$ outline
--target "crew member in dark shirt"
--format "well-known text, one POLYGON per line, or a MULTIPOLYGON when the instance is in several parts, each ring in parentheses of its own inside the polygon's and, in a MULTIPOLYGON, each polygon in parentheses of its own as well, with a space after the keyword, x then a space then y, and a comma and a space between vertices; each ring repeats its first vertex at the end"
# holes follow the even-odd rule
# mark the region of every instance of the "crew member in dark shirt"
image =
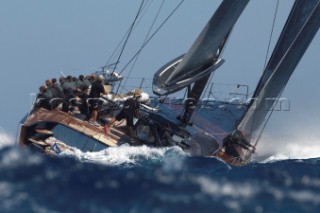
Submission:
POLYGON ((80 110, 82 114, 86 115, 90 114, 88 112, 89 108, 87 102, 87 101, 89 97, 88 91, 88 87, 86 86, 84 86, 82 91, 80 95, 81 101, 81 103, 80 110))
POLYGON ((92 114, 91 118, 90 118, 89 122, 96 126, 99 126, 99 123, 97 123, 98 110, 100 106, 100 102, 99 97, 100 99, 101 94, 105 94, 105 92, 104 87, 102 83, 104 80, 103 76, 99 76, 96 81, 95 81, 92 83, 90 92, 89 97, 90 98, 89 102, 91 106, 92 114))
POLYGON ((133 123, 134 117, 139 118, 139 113, 140 105, 138 101, 138 100, 141 96, 141 91, 137 89, 135 89, 133 93, 134 93, 134 96, 130 98, 127 99, 124 103, 123 108, 117 116, 111 119, 109 123, 105 125, 105 134, 107 134, 108 128, 113 125, 115 121, 119 121, 123 119, 126 119, 126 124, 128 128, 128 131, 131 143, 134 144, 135 142, 133 138, 133 131, 134 121, 133 123))

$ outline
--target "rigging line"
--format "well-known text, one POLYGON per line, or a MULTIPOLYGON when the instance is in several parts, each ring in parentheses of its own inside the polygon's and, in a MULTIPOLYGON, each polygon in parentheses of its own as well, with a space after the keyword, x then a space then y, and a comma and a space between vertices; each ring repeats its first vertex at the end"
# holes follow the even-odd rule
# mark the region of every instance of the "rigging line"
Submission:
MULTIPOLYGON (((209 78, 208 83, 205 88, 205 89, 200 98, 201 99, 203 99, 204 95, 205 97, 209 88, 210 86, 211 88, 211 86, 213 82, 212 83, 213 73, 210 73, 210 77, 209 78)), ((211 91, 208 92, 208 93, 209 94, 211 91)))
MULTIPOLYGON (((143 7, 144 12, 143 13, 139 19, 136 25, 135 26, 135 27, 140 23, 146 12, 152 3, 151 4, 149 0, 147 0, 147 2, 143 7), (146 9, 144 10, 144 8, 148 8, 146 9)), ((117 89, 115 93, 116 95, 118 92, 120 87, 121 87, 121 91, 122 93, 123 89, 125 89, 123 85, 122 87, 122 82, 123 78, 119 83, 117 89)), ((123 41, 122 39, 121 43, 123 41)))
MULTIPOLYGON (((120 51, 120 49, 119 49, 121 44, 122 44, 124 40, 127 36, 130 30, 130 27, 129 27, 125 34, 123 36, 115 49, 109 58, 106 64, 105 65, 106 68, 112 59, 113 61, 113 59, 117 53, 118 55, 120 51), (118 53, 115 52, 119 51, 118 52, 118 53)), ((141 21, 139 20, 137 24, 141 21)))
POLYGON ((119 43, 109 58, 106 64, 105 63, 105 68, 107 66, 116 54, 116 53, 118 50, 123 41, 126 37, 129 31, 129 28, 126 33, 124 35, 119 43))
MULTIPOLYGON (((146 36, 142 44, 142 47, 144 43, 145 44, 151 32, 151 31, 153 28, 163 7, 165 0, 162 0, 162 2, 158 10, 154 19, 146 36)), ((136 58, 135 56, 135 61, 134 61, 128 74, 127 78, 126 78, 123 86, 125 87, 128 80, 129 77, 130 79, 130 76, 137 61, 139 57, 141 52, 140 51, 136 58)))
MULTIPOLYGON (((152 23, 148 32, 142 44, 143 47, 144 42, 145 44, 147 40, 156 21, 157 20, 161 10, 164 4, 164 1, 166 0, 162 0, 162 2, 153 21, 153 23, 152 23)), ((141 52, 140 52, 135 59, 134 63, 133 63, 129 72, 126 79, 125 78, 124 87, 125 87, 128 80, 129 77, 130 79, 130 76, 135 65, 141 52)))
POLYGON ((275 24, 278 12, 279 4, 279 0, 277 0, 277 3, 275 12, 273 21, 272 28, 269 40, 267 51, 265 60, 264 69, 266 68, 267 60, 269 53, 271 42, 273 35, 275 24))
MULTIPOLYGON (((264 69, 263 75, 266 72, 265 67, 266 69, 267 59, 269 53, 271 42, 273 35, 276 19, 278 12, 279 4, 279 0, 277 0, 277 3, 275 11, 274 16, 272 27, 272 28, 269 40, 267 51, 265 60, 264 69)), ((256 110, 254 113, 253 120, 251 126, 249 141, 249 143, 250 143, 252 135, 256 113, 256 110)), ((258 142, 258 139, 260 139, 260 137, 264 128, 265 127, 268 120, 269 120, 270 116, 269 117, 265 123, 263 127, 261 133, 260 131, 259 136, 255 143, 255 146, 258 142)), ((272 114, 271 112, 270 114, 272 114)))
MULTIPOLYGON (((113 59, 115 56, 117 51, 121 51, 119 50, 120 46, 123 42, 127 36, 130 30, 130 26, 129 28, 122 38, 113 52, 109 58, 106 64, 105 63, 105 67, 109 64, 112 59, 113 61, 113 59)), ((137 23, 135 26, 135 28, 137 24, 138 25, 139 22, 140 24, 141 19, 140 17, 140 19, 137 23)), ((144 11, 144 7, 146 7, 147 2, 143 7, 142 11, 143 9, 144 11)))
MULTIPOLYGON (((140 5, 139 9, 133 22, 130 28, 129 32, 125 41, 123 45, 119 56, 116 62, 116 64, 118 64, 125 48, 131 34, 133 28, 141 12, 141 10, 145 0, 142 0, 142 1, 140 5)), ((113 69, 112 74, 114 73, 116 66, 113 69)))
POLYGON ((150 37, 146 42, 137 52, 130 60, 120 72, 119 74, 121 74, 134 59, 142 50, 150 41, 155 35, 163 26, 174 13, 181 5, 184 1, 185 0, 181 0, 181 1, 176 7, 170 14, 161 24, 156 30, 150 37))
POLYGON ((274 110, 272 110, 269 115, 260 132, 256 141, 253 146, 255 147, 260 139, 262 135, 262 133, 264 129, 266 126, 266 125, 268 122, 274 110))
MULTIPOLYGON (((268 46, 267 54, 265 60, 264 69, 266 68, 267 64, 267 58, 269 51, 271 41, 273 34, 275 23, 278 12, 279 4, 279 0, 277 0, 277 4, 274 16, 273 24, 271 33, 268 46)), ((270 113, 260 132, 257 139, 256 140, 254 146, 256 146, 260 139, 262 135, 262 133, 264 130, 274 110, 274 108, 270 113)))

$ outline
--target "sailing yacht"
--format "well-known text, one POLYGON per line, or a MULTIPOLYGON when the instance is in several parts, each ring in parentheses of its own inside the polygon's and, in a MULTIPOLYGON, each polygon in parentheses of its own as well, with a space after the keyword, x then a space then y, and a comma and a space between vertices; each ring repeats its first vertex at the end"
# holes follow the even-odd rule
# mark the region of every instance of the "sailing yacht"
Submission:
MULTIPOLYGON (((255 150, 264 127, 289 79, 320 27, 320 0, 296 0, 293 6, 267 65, 264 70, 253 95, 248 102, 221 101, 216 100, 208 101, 201 100, 204 90, 208 86, 210 76, 225 62, 223 58, 223 51, 236 23, 248 4, 250 0, 223 0, 202 31, 186 53, 174 59, 163 66, 154 74, 152 87, 155 97, 151 98, 149 103, 141 103, 141 116, 135 124, 135 139, 141 144, 160 147, 171 146, 178 146, 192 155, 218 157, 231 165, 239 166, 248 163, 255 150), (185 99, 171 99, 167 96, 182 90, 187 90, 185 99)), ((93 126, 82 117, 69 114, 57 109, 33 108, 20 123, 19 144, 23 146, 28 146, 49 154, 58 154, 65 149, 76 147, 84 151, 97 151, 112 146, 119 146, 130 141, 126 133, 125 123, 118 123, 109 129, 109 133, 105 134, 102 127, 93 126), (53 137, 61 142, 48 140, 53 137)), ((108 116, 121 110, 121 104, 115 103, 110 100, 110 105, 106 113, 100 115, 100 121, 103 125, 108 122, 108 116)))

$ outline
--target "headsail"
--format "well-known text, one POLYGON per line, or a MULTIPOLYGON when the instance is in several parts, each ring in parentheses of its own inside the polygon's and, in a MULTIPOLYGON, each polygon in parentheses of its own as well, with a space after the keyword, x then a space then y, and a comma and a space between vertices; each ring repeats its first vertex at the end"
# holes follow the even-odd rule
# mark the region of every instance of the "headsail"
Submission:
MULTIPOLYGON (((266 118, 275 106, 289 79, 300 60, 320 27, 320 0, 296 0, 278 41, 273 53, 265 70, 260 80, 250 104, 248 110, 244 116, 238 127, 238 130, 248 143, 249 142, 254 143, 258 139, 262 126, 266 121, 266 118)), ((234 133, 235 135, 239 135, 238 133, 234 133)))
POLYGON ((219 7, 189 50, 182 58, 182 56, 164 66, 154 75, 153 88, 154 93, 161 95, 167 95, 188 86, 196 81, 201 79, 209 74, 221 65, 223 61, 220 56, 227 39, 234 25, 246 6, 249 0, 224 0, 219 7))

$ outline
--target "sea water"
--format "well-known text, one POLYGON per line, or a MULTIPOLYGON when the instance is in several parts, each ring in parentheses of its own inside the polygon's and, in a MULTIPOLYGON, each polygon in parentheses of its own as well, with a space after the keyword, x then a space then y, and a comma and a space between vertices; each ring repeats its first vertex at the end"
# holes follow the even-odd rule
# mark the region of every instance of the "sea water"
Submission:
POLYGON ((263 159, 254 160, 244 167, 233 167, 216 158, 189 156, 177 147, 167 148, 152 148, 144 146, 134 147, 124 145, 120 147, 106 149, 99 152, 90 152, 84 153, 78 150, 67 153, 62 153, 59 158, 33 153, 27 149, 21 149, 15 145, 10 137, 2 133, 0 141, 0 212, 125 212, 139 213, 184 212, 290 212, 320 212, 320 158, 315 155, 309 156, 287 156, 279 154, 267 156, 263 159))

